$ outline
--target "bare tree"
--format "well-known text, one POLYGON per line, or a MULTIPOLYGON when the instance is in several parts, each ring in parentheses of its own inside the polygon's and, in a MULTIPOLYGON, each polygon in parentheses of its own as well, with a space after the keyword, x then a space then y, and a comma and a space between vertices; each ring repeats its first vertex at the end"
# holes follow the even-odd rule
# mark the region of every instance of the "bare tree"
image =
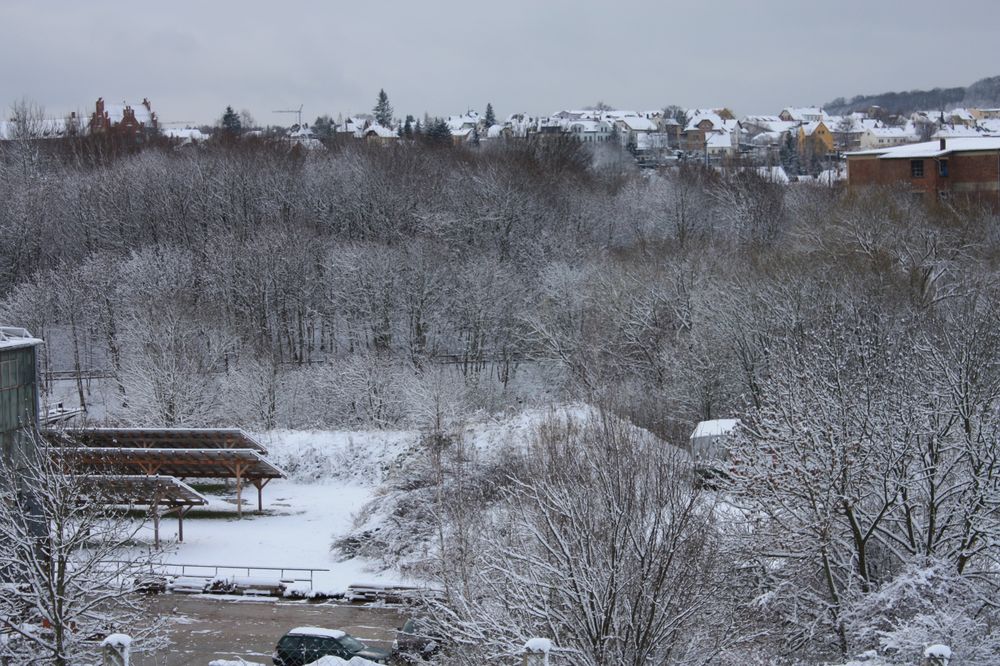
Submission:
POLYGON ((432 604, 431 614, 440 634, 447 637, 453 663, 479 663, 511 656, 531 636, 550 637, 572 664, 714 664, 739 635, 724 607, 711 500, 696 490, 686 455, 608 415, 583 424, 555 419, 545 424, 502 496, 502 502, 481 517, 476 545, 466 556, 474 559, 466 580, 448 578, 458 567, 443 567, 449 593, 445 602, 432 604), (699 625, 710 617, 717 631, 701 631, 699 625))
POLYGON ((0 642, 0 659, 6 664, 75 664, 96 649, 95 640, 111 632, 127 632, 136 637, 152 637, 158 624, 141 610, 140 598, 133 590, 137 575, 152 562, 152 552, 135 542, 142 524, 111 504, 112 500, 82 477, 68 476, 40 445, 33 454, 0 463, 0 579, 5 589, 0 597, 0 624, 11 638, 0 642))

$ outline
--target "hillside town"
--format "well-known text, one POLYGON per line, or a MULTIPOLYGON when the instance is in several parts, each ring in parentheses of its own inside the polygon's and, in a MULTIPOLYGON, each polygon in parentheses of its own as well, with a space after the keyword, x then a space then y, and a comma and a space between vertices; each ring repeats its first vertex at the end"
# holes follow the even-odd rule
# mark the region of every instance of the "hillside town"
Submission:
MULTIPOLYGON (((383 90, 373 113, 318 117, 311 123, 301 121, 302 109, 297 110, 299 121, 288 126, 273 124, 261 127, 247 111, 237 115, 231 108, 215 126, 183 126, 161 121, 147 97, 136 103, 109 103, 99 97, 92 112, 53 117, 15 110, 0 125, 0 142, 26 138, 49 139, 110 136, 136 146, 158 139, 180 148, 223 137, 276 140, 307 150, 320 150, 339 143, 357 141, 375 145, 390 145, 428 136, 455 146, 475 147, 496 142, 516 140, 544 141, 573 140, 598 149, 605 146, 619 148, 643 168, 664 168, 684 163, 718 167, 752 167, 767 179, 781 184, 812 182, 831 186, 848 181, 852 160, 874 156, 888 158, 918 154, 892 149, 925 143, 943 151, 995 151, 997 142, 977 139, 1000 139, 1000 108, 956 108, 895 114, 878 107, 843 115, 831 115, 819 106, 784 107, 776 115, 737 115, 727 107, 685 109, 675 106, 651 110, 620 110, 601 103, 593 107, 560 110, 547 116, 516 112, 500 120, 489 103, 484 114, 472 109, 442 118, 395 117, 383 90)), ((911 174, 894 176, 871 170, 870 165, 857 168, 851 184, 883 184, 908 181, 920 191, 950 189, 939 177, 933 185, 923 179, 923 168, 914 166, 911 174)), ((937 176, 948 177, 938 168, 937 176)))

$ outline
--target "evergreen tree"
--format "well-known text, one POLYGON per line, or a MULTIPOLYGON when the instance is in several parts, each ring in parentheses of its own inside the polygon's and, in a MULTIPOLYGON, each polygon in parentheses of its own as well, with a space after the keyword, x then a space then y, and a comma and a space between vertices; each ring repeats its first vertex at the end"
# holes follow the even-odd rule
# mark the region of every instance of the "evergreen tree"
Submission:
POLYGON ((242 124, 240 115, 233 110, 232 106, 227 106, 221 120, 221 127, 225 135, 230 138, 236 138, 242 133, 242 124))
POLYGON ((385 127, 391 127, 393 116, 393 110, 389 102, 389 99, 384 89, 381 89, 378 96, 377 102, 373 110, 376 122, 385 127))
POLYGON ((442 118, 430 119, 425 128, 424 135, 428 144, 436 146, 448 146, 452 145, 452 135, 446 121, 442 118))
POLYGON ((335 131, 336 125, 332 118, 328 115, 324 115, 316 118, 312 129, 315 136, 320 139, 326 139, 333 138, 335 131))
POLYGON ((484 120, 484 121, 487 128, 491 127, 496 124, 496 119, 494 111, 491 103, 487 103, 484 120))
POLYGON ((408 139, 412 139, 414 135, 414 131, 413 126, 414 119, 412 115, 407 115, 405 119, 404 125, 402 129, 402 137, 408 139))

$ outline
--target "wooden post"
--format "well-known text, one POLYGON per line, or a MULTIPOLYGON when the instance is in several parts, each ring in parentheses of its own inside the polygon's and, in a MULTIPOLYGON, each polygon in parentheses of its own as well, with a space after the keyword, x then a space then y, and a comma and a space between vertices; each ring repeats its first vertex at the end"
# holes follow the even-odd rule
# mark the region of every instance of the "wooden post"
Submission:
POLYGON ((243 468, 238 462, 235 467, 236 477, 236 494, 237 512, 238 518, 242 519, 242 494, 243 480, 242 478, 243 468))
POLYGON ((262 491, 264 486, 266 486, 271 479, 255 479, 251 481, 257 489, 258 497, 258 507, 257 512, 262 514, 262 491))
POLYGON ((178 542, 183 543, 183 523, 184 517, 187 511, 190 510, 190 506, 186 508, 182 506, 178 508, 178 542))

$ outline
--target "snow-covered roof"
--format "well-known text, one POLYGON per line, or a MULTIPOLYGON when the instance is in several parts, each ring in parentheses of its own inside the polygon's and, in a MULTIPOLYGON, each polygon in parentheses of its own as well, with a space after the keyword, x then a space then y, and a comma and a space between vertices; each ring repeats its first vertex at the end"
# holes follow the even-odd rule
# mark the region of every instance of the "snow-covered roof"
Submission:
POLYGON ((696 110, 694 114, 688 116, 688 122, 685 128, 685 131, 697 129, 699 124, 706 120, 711 122, 713 128, 718 128, 723 126, 723 121, 720 115, 713 111, 705 110, 696 110))
POLYGON ((465 114, 454 116, 449 116, 445 122, 453 133, 457 130, 465 128, 470 128, 478 125, 479 119, 478 113, 474 111, 470 111, 465 114))
POLYGON ((657 126, 655 122, 647 118, 638 116, 629 116, 618 118, 630 131, 657 131, 657 126))
POLYGON ((940 146, 940 141, 931 141, 893 147, 848 153, 848 156, 876 156, 880 159, 899 159, 932 158, 958 152, 1000 151, 1000 137, 978 137, 976 138, 962 138, 948 139, 944 148, 940 146))
POLYGON ((727 132, 721 133, 711 133, 706 136, 706 144, 709 149, 731 149, 733 146, 733 140, 731 134, 727 132))
POLYGON ((192 128, 175 128, 173 129, 164 129, 162 132, 164 137, 169 138, 180 139, 187 141, 201 141, 208 138, 200 129, 192 128))
POLYGON ((821 126, 826 129, 829 130, 825 122, 821 120, 817 121, 813 121, 802 124, 801 127, 802 131, 805 136, 810 136, 814 134, 819 128, 821 126))
POLYGON ((807 121, 821 119, 825 118, 825 114, 822 108, 818 107, 787 107, 781 110, 794 120, 799 121, 807 121))
POLYGON ((487 130, 487 138, 491 139, 495 138, 499 138, 502 134, 504 126, 497 124, 490 126, 487 130))
POLYGON ((901 139, 910 138, 916 138, 916 136, 911 129, 900 127, 875 127, 867 130, 866 131, 869 135, 878 138, 897 138, 901 139))
POLYGON ((740 423, 740 419, 719 419, 699 422, 691 436, 691 439, 706 437, 720 436, 728 433, 735 429, 740 423))
POLYGON ((26 329, 15 327, 10 327, 0 326, 0 349, 11 349, 21 347, 37 346, 44 343, 42 340, 33 337, 26 329))
POLYGON ((380 138, 398 138, 398 134, 393 130, 376 123, 370 126, 362 132, 365 137, 374 135, 380 138))
POLYGON ((575 132, 594 133, 610 131, 610 127, 605 121, 589 120, 582 119, 570 121, 566 127, 571 131, 575 132))
POLYGON ((340 639, 346 636, 346 632, 339 630, 322 628, 311 626, 304 626, 294 628, 287 633, 291 635, 299 635, 318 636, 336 639, 340 639))

